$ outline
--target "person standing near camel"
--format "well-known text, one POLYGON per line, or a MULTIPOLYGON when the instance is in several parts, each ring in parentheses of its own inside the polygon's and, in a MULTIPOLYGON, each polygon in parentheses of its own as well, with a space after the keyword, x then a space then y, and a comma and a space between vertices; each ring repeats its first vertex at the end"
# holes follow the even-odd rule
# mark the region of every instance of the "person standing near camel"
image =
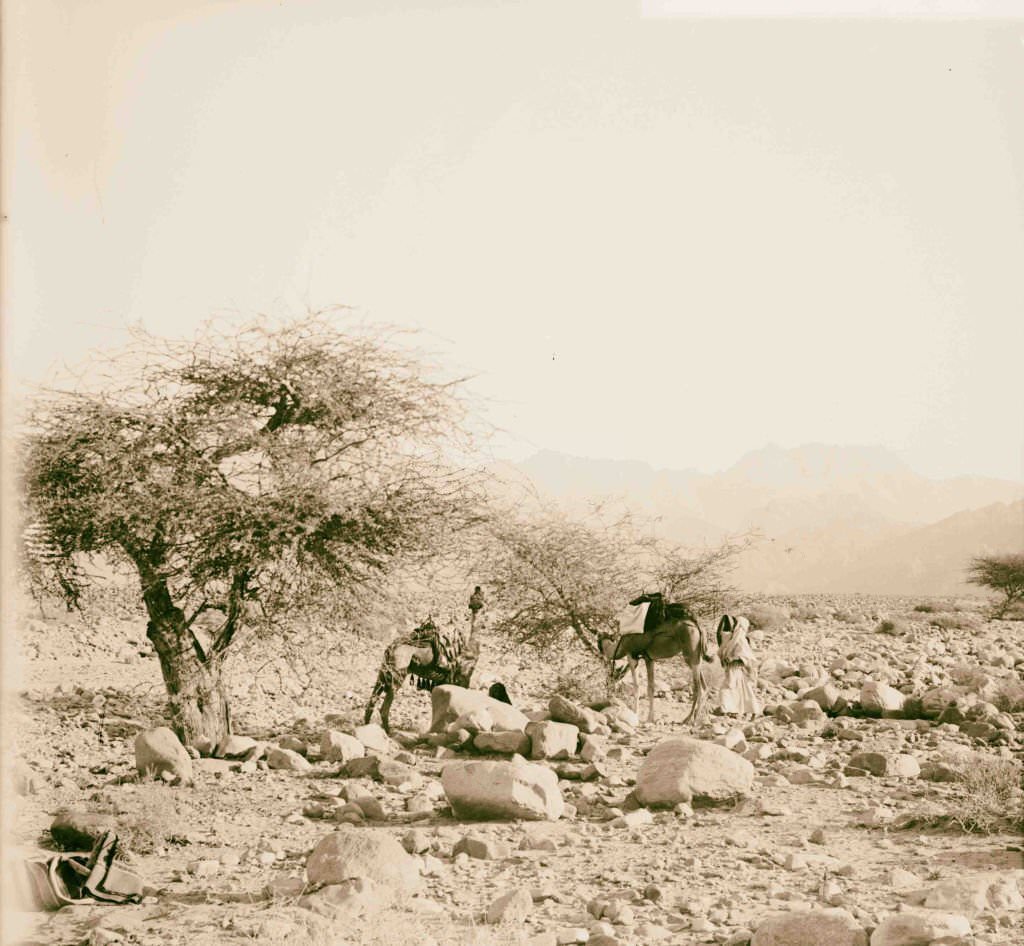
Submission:
POLYGON ((719 696, 721 712, 726 715, 743 717, 749 715, 754 718, 762 713, 763 706, 757 695, 754 680, 754 655, 748 640, 749 623, 748 618, 723 615, 716 630, 720 661, 725 672, 725 677, 719 696))

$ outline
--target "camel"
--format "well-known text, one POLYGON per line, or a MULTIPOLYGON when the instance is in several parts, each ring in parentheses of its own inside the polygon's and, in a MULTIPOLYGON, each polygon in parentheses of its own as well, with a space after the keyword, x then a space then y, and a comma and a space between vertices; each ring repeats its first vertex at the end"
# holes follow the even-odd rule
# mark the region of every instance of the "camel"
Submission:
POLYGON ((397 691, 408 676, 413 676, 418 689, 430 691, 437 685, 450 684, 468 687, 480 653, 479 643, 474 636, 475 619, 467 639, 454 628, 444 633, 429 619, 410 633, 396 639, 386 648, 376 681, 364 714, 364 723, 370 723, 377 700, 383 695, 380 712, 382 726, 386 732, 390 732, 390 710, 397 691))
POLYGON ((634 711, 639 715, 639 692, 637 678, 638 662, 643 659, 646 667, 650 723, 655 721, 654 698, 654 663, 682 654, 691 672, 693 681, 693 703, 685 720, 686 724, 702 720, 706 714, 706 701, 708 686, 705 664, 711 662, 706 636, 694 615, 682 604, 665 604, 662 593, 643 594, 629 603, 632 606, 649 603, 643 632, 622 634, 618 636, 604 635, 599 636, 599 649, 609 664, 609 685, 630 669, 634 687, 634 711), (620 672, 616 672, 615 663, 624 658, 627 662, 620 672))

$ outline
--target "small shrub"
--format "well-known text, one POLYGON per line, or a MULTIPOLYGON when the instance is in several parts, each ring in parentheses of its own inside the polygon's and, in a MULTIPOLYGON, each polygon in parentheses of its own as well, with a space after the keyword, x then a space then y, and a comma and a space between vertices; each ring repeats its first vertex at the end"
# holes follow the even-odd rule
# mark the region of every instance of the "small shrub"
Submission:
POLYGON ((151 854, 170 844, 187 844, 189 824, 181 808, 181 802, 174 797, 177 790, 157 780, 145 779, 136 784, 134 792, 121 794, 116 800, 102 793, 94 794, 92 810, 99 813, 115 815, 118 834, 122 841, 121 851, 128 854, 143 855, 151 854))
POLYGON ((971 612, 941 612, 931 614, 928 620, 931 625, 946 630, 976 630, 981 627, 982 621, 977 615, 971 612))
POLYGON ((1005 679, 998 684, 998 689, 992 699, 993 704, 1000 710, 1004 712, 1013 713, 1024 711, 1024 683, 1014 679, 1005 679))
POLYGON ((752 628, 756 630, 768 630, 782 627, 790 618, 790 613, 788 609, 778 606, 766 604, 749 606, 743 613, 748 619, 752 628))
POLYGON ((824 616, 823 612, 813 605, 801 604, 790 609, 790 617, 794 620, 807 622, 819 619, 824 616))
POLYGON ((910 628, 905 621, 898 619, 891 619, 887 618, 882 620, 875 628, 875 632, 892 636, 903 636, 909 633, 910 628))
POLYGON ((1024 784, 1021 766, 1013 760, 979 754, 974 754, 958 760, 954 767, 956 772, 956 785, 959 804, 958 810, 953 816, 953 821, 966 831, 986 834, 1024 826, 1024 784))
POLYGON ((917 605, 912 609, 916 612, 929 614, 935 612, 936 606, 930 603, 921 603, 917 605))

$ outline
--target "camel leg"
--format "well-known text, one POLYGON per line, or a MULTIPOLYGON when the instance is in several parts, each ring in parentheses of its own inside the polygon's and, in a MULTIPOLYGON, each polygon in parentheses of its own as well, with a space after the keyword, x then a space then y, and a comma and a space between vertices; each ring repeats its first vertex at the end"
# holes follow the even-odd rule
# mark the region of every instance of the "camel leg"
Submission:
POLYGON ((654 662, 650 657, 646 657, 645 660, 647 675, 647 689, 649 708, 649 722, 653 723, 655 721, 654 700, 654 662))
POLYGON ((634 698, 634 713, 639 717, 639 690, 637 674, 638 662, 633 658, 629 658, 629 664, 633 686, 634 698))
POLYGON ((706 708, 707 684, 702 664, 690 665, 692 680, 692 705, 689 713, 683 724, 694 724, 702 721, 706 708))
POLYGON ((385 683, 382 675, 379 674, 372 691, 364 713, 364 724, 368 724, 371 720, 375 704, 378 698, 385 689, 385 683))
POLYGON ((390 733, 390 719, 389 721, 390 709, 395 697, 395 690, 392 688, 388 688, 385 693, 380 712, 382 727, 387 733, 390 733))

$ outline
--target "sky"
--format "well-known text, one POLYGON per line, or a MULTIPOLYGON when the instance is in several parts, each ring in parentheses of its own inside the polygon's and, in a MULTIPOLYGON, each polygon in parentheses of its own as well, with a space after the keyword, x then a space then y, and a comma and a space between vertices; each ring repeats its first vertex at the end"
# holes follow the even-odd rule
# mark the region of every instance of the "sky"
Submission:
POLYGON ((415 327, 452 372, 473 374, 469 392, 502 433, 493 449, 512 460, 546 448, 580 456, 647 461, 657 467, 721 470, 763 444, 878 444, 896 452, 917 471, 939 477, 969 474, 1024 479, 1024 194, 1024 20, 720 19, 643 16, 640 3, 147 0, 9 0, 4 5, 4 361, 8 404, 29 384, 122 339, 125 326, 138 322, 157 334, 188 335, 212 315, 238 321, 347 304, 363 319, 415 327))

